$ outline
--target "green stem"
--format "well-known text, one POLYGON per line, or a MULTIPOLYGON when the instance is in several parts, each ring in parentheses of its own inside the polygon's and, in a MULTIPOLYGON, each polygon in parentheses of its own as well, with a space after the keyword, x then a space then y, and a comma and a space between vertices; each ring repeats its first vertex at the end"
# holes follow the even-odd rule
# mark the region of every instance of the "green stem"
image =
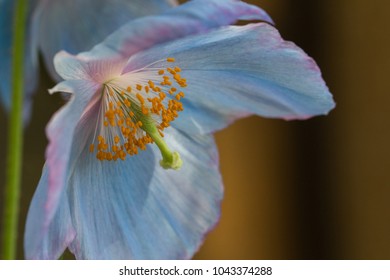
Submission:
POLYGON ((12 74, 12 104, 9 122, 7 166, 6 177, 5 204, 3 226, 3 259, 15 259, 16 255, 18 231, 19 202, 21 178, 23 135, 23 111, 24 73, 24 42, 28 0, 19 0, 15 2, 15 7, 13 27, 13 35, 12 74))

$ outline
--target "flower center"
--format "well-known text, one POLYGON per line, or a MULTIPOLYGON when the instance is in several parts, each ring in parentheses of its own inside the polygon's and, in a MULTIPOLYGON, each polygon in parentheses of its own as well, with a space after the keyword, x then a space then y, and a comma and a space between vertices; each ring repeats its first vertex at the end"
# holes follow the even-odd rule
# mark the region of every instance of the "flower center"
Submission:
POLYGON ((180 101, 184 94, 179 88, 187 87, 186 80, 180 76, 181 69, 173 64, 175 58, 167 58, 166 60, 158 61, 141 69, 127 73, 117 78, 104 83, 102 91, 102 100, 93 141, 90 145, 90 152, 96 152, 96 159, 103 161, 125 160, 128 155, 132 156, 138 154, 139 150, 145 150, 148 143, 155 143, 159 148, 163 158, 160 162, 162 167, 177 169, 181 167, 182 163, 178 153, 170 151, 163 139, 164 135, 163 130, 171 125, 169 124, 178 117, 178 113, 184 109, 180 101), (170 64, 171 67, 153 67, 157 64, 170 64))

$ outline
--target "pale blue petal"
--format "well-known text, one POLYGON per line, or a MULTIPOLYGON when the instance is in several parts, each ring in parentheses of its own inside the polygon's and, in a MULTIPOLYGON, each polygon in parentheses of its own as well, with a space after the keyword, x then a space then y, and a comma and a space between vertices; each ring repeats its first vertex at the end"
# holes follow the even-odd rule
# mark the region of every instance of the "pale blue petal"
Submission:
POLYGON ((64 191, 61 197, 58 208, 51 222, 43 218, 47 215, 46 211, 49 192, 48 189, 48 168, 45 166, 42 173, 42 176, 29 208, 25 230, 24 243, 25 259, 58 259, 73 240, 75 235, 75 232, 72 226, 67 194, 64 191))
POLYGON ((169 10, 165 13, 160 15, 141 18, 130 22, 109 36, 105 41, 98 45, 90 52, 84 55, 91 57, 100 57, 110 52, 120 52, 125 57, 129 57, 136 52, 153 46, 154 45, 172 40, 193 34, 203 33, 211 29, 231 24, 240 19, 254 19, 267 21, 271 21, 270 17, 260 8, 237 0, 194 0, 169 10))
POLYGON ((77 124, 83 121, 88 111, 89 105, 94 94, 98 90, 99 85, 86 81, 64 81, 56 86, 52 91, 59 91, 73 93, 69 101, 53 116, 48 125, 46 131, 49 140, 49 144, 46 150, 46 157, 47 159, 43 174, 29 211, 25 239, 30 243, 25 245, 25 253, 27 258, 52 258, 56 257, 67 243, 70 242, 72 235, 69 227, 66 223, 68 218, 66 202, 65 193, 70 170, 74 164, 74 159, 78 157, 71 154, 75 131, 77 124), (60 236, 55 236, 59 231, 63 229, 62 226, 70 231, 62 232, 60 236), (58 219, 65 224, 60 226, 58 219), (64 237, 67 240, 59 240, 64 237))
MULTIPOLYGON (((283 40, 275 28, 265 23, 260 23, 239 27, 228 27, 200 35, 177 40, 173 42, 158 46, 135 55, 130 59, 124 72, 140 68, 153 62, 169 57, 175 57, 177 65, 183 69, 181 76, 187 79, 188 87, 184 89, 186 96, 183 100, 184 110, 173 125, 190 133, 208 133, 222 128, 237 118, 253 114, 274 118, 293 119, 303 119, 316 115, 326 114, 335 106, 331 95, 321 76, 321 72, 315 62, 294 44, 283 40)), ((152 67, 163 66, 167 62, 159 62, 152 67)))
POLYGON ((49 211, 46 219, 50 220, 56 209, 62 191, 66 184, 68 169, 68 165, 72 163, 70 154, 72 145, 75 128, 80 121, 87 107, 100 85, 86 81, 64 81, 56 86, 55 90, 65 92, 73 93, 71 99, 53 116, 48 125, 46 131, 49 141, 46 151, 46 162, 49 173, 49 186, 48 190, 50 193, 48 196, 49 200, 47 204, 49 211))
POLYGON ((93 81, 102 84, 111 78, 119 76, 127 60, 118 55, 107 56, 99 58, 86 58, 80 55, 73 55, 63 51, 61 51, 54 56, 54 65, 57 72, 62 78, 66 80, 93 81))
POLYGON ((140 17, 160 13, 172 7, 175 1, 159 0, 84 0, 72 0, 56 1, 44 0, 39 3, 34 16, 34 34, 38 39, 40 48, 42 52, 47 67, 54 78, 59 79, 54 69, 52 60, 57 51, 64 50, 74 54, 88 50, 98 43, 115 30, 130 20, 140 17))
POLYGON ((53 116, 48 125, 46 133, 49 139, 49 144, 46 150, 46 162, 41 179, 30 206, 26 225, 25 238, 25 256, 29 259, 54 259, 59 257, 63 251, 73 239, 75 233, 70 223, 69 206, 68 204, 66 183, 69 177, 70 170, 74 165, 74 159, 77 159, 77 150, 73 144, 75 132, 77 125, 83 122, 89 111, 88 109, 99 86, 97 84, 87 81, 63 81, 50 91, 55 92, 60 91, 72 94, 70 100, 53 116))
MULTIPOLYGON (((0 0, 0 78, 0 102, 8 112, 11 107, 11 77, 12 49, 12 38, 13 18, 15 1, 5 0, 0 0)), ((24 64, 24 80, 25 93, 23 111, 25 123, 28 119, 31 112, 31 96, 35 90, 37 85, 37 72, 38 68, 37 55, 37 47, 36 43, 31 36, 31 26, 30 22, 32 14, 32 8, 36 1, 29 1, 29 8, 27 18, 27 23, 24 64)))
POLYGON ((243 20, 258 20, 273 23, 272 19, 264 10, 257 6, 246 3, 240 0, 192 0, 176 8, 176 10, 168 10, 167 14, 175 15, 178 13, 186 14, 185 15, 200 19, 202 18, 213 25, 216 23, 221 26, 227 24, 226 21, 231 21, 230 17, 233 15, 239 16, 233 22, 238 19, 243 20), (215 13, 216 9, 220 12, 215 13))
MULTIPOLYGON (((180 153, 184 163, 180 171, 165 170, 158 165, 162 155, 154 145, 134 156, 118 162, 99 161, 88 150, 88 141, 81 140, 77 145, 85 147, 74 168, 69 183, 69 197, 73 223, 77 234, 70 248, 78 259, 175 259, 190 258, 201 244, 206 233, 212 229, 218 220, 223 190, 218 167, 218 158, 215 144, 211 136, 189 137, 169 127, 166 131, 166 141, 171 148, 180 153)), ((80 134, 85 134, 91 125, 86 125, 79 128, 80 134)))

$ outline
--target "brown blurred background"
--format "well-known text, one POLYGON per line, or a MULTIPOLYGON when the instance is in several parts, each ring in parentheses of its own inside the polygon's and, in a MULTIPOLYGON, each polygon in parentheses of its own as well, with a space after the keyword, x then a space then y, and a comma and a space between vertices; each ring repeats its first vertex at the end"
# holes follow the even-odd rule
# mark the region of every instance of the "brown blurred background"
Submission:
MULTIPOLYGON (((388 78, 390 71, 390 30, 388 20, 390 1, 378 0, 364 1, 328 0, 324 1, 302 0, 246 0, 265 8, 274 19, 283 37, 296 43, 317 61, 337 103, 337 108, 326 117, 319 117, 303 122, 290 122, 253 117, 238 121, 227 129, 216 134, 220 151, 221 167, 227 195, 222 205, 222 217, 218 226, 207 238, 195 259, 390 259, 390 147, 390 100, 388 78)), ((20 245, 28 204, 39 179, 44 160, 46 141, 44 133, 45 124, 53 113, 63 103, 59 97, 44 95, 45 90, 54 84, 42 73, 41 88, 34 101, 33 119, 25 134, 22 204, 20 227, 20 245)), ((6 115, 0 110, 0 186, 4 186, 6 115)), ((1 188, 0 204, 4 196, 1 188)), ((19 257, 23 257, 21 247, 19 257)))

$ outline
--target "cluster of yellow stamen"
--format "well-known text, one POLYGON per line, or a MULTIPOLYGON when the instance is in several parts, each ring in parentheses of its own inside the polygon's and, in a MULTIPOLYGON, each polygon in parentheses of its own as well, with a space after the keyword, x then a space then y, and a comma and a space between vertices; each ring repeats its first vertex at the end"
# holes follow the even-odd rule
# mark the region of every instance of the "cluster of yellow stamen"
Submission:
MULTIPOLYGON (((126 74, 128 78, 126 82, 132 83, 123 87, 123 79, 117 83, 115 79, 104 84, 101 105, 97 127, 93 142, 90 146, 90 152, 96 152, 96 158, 101 161, 106 160, 125 160, 127 155, 133 155, 137 154, 139 150, 145 150, 147 144, 155 142, 161 150, 162 145, 160 139, 164 136, 163 132, 178 116, 178 112, 183 111, 183 104, 179 101, 186 95, 178 89, 187 87, 186 79, 182 78, 180 74, 181 70, 177 65, 173 67, 155 68, 146 68, 126 74)), ((165 61, 171 64, 175 62, 174 58, 167 58, 165 61)))

